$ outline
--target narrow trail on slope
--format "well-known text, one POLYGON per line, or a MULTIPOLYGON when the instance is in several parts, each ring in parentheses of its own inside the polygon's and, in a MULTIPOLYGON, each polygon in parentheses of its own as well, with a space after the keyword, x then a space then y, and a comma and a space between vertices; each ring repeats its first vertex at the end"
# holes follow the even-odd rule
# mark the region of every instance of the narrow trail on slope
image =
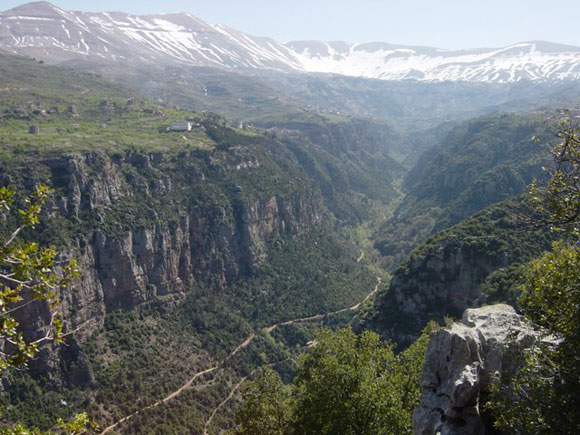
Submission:
MULTIPOLYGON (((235 393, 243 384, 248 378, 252 377, 257 370, 265 366, 261 366, 254 369, 250 374, 243 377, 231 390, 227 397, 221 402, 218 405, 213 411, 207 421, 205 422, 204 427, 203 435, 209 435, 208 429, 215 416, 220 409, 232 399, 235 393)), ((295 361, 290 357, 283 360, 271 363, 266 365, 268 367, 272 367, 279 364, 290 360, 295 361)))
POLYGON ((365 255, 363 250, 362 249, 360 255, 356 261, 358 263, 359 263, 363 260, 364 256, 365 255))
POLYGON ((101 433, 101 435, 107 433, 121 424, 129 420, 141 412, 154 408, 158 406, 171 400, 180 394, 186 389, 190 387, 193 382, 199 377, 216 370, 219 368, 219 363, 209 368, 196 373, 185 383, 179 388, 160 400, 137 411, 122 418, 113 424, 104 429, 101 433))
POLYGON ((185 390, 191 386, 196 379, 203 375, 217 370, 227 361, 241 350, 249 345, 253 341, 256 336, 256 333, 252 333, 246 337, 243 342, 239 345, 222 360, 213 366, 196 373, 191 377, 180 387, 176 390, 172 392, 162 399, 137 411, 122 418, 113 424, 105 428, 100 434, 103 435, 109 432, 121 424, 129 420, 137 415, 141 412, 154 408, 173 399, 179 395, 185 390))
POLYGON ((162 399, 137 411, 122 418, 113 424, 104 429, 101 433, 101 435, 108 433, 108 432, 142 412, 156 407, 171 400, 181 394, 185 390, 191 386, 196 379, 203 375, 217 370, 228 360, 236 354, 242 349, 248 346, 256 336, 256 334, 252 332, 249 336, 222 360, 213 366, 196 373, 178 389, 172 392, 162 399))
POLYGON ((235 355, 238 352, 242 349, 248 346, 253 340, 256 336, 256 334, 255 333, 251 333, 247 338, 230 353, 223 361, 224 362, 235 355))
POLYGON ((229 402, 241 385, 247 380, 248 376, 245 376, 232 388, 228 396, 221 402, 215 407, 207 421, 205 422, 204 427, 203 435, 209 435, 208 429, 213 419, 217 413, 225 404, 229 402))
MULTIPOLYGON (((103 435, 114 429, 121 424, 129 420, 137 415, 141 412, 154 408, 175 398, 192 385, 195 380, 203 375, 217 370, 240 351, 250 345, 256 337, 256 333, 251 333, 233 350, 224 358, 213 366, 195 373, 179 388, 158 401, 120 419, 103 430, 99 435, 103 435)), ((276 323, 265 328, 266 332, 271 332, 276 328, 282 326, 322 319, 324 317, 357 310, 373 296, 375 295, 382 281, 381 277, 377 277, 377 283, 372 291, 360 302, 352 306, 335 311, 297 319, 276 323)), ((204 435, 207 434, 207 428, 217 413, 233 396, 237 390, 253 372, 245 377, 233 387, 229 394, 212 412, 204 427, 204 435)))
MULTIPOLYGON (((372 291, 360 302, 350 307, 345 308, 332 312, 294 320, 278 323, 265 328, 268 333, 280 326, 290 325, 296 323, 319 319, 326 316, 338 314, 344 312, 357 310, 373 296, 375 295, 382 281, 381 277, 377 277, 377 283, 372 291)), ((255 369, 248 375, 242 378, 239 382, 235 384, 226 398, 215 407, 204 426, 204 430, 203 435, 209 435, 208 429, 213 419, 219 410, 229 402, 233 397, 235 393, 247 379, 253 375, 257 369, 255 369)), ((308 343, 307 347, 315 345, 315 341, 313 341, 308 343)), ((271 366, 277 363, 267 365, 271 366)))
POLYGON ((314 320, 318 320, 328 316, 339 314, 344 312, 353 311, 357 310, 373 296, 375 295, 382 281, 381 277, 377 277, 377 283, 372 291, 360 302, 350 307, 345 308, 335 311, 326 313, 318 314, 313 316, 286 321, 277 323, 267 327, 264 329, 268 332, 270 332, 277 328, 277 327, 291 325, 297 323, 305 322, 314 320))

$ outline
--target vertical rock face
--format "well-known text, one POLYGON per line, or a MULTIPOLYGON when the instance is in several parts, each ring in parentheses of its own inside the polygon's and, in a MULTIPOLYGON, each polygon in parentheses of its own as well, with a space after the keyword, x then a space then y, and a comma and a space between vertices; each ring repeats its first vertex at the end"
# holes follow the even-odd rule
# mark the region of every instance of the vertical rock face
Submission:
POLYGON ((490 296, 488 284, 494 279, 493 273, 508 272, 511 268, 528 261, 536 254, 551 249, 552 235, 546 231, 521 231, 521 225, 514 216, 525 215, 526 211, 520 209, 518 204, 510 201, 494 205, 453 227, 438 234, 415 249, 394 273, 388 291, 378 295, 375 301, 375 313, 370 320, 372 328, 401 344, 408 345, 415 341, 427 322, 431 319, 441 323, 446 315, 459 318, 466 309, 480 307, 488 301, 501 302, 510 301, 507 294, 490 296))
POLYGON ((499 304, 464 311, 462 320, 453 324, 448 328, 436 332, 431 338, 420 382, 422 393, 420 405, 415 409, 413 420, 414 433, 418 435, 445 434, 484 435, 486 431, 481 413, 481 393, 487 391, 497 373, 504 370, 507 362, 504 358, 507 351, 522 351, 540 339, 540 333, 533 329, 524 317, 517 314, 513 308, 507 305, 499 304))
MULTIPOLYGON (((73 328, 86 322, 99 326, 106 313, 119 309, 130 310, 143 304, 180 298, 188 285, 197 283, 217 291, 241 277, 251 275, 267 258, 267 243, 271 238, 294 236, 321 222, 324 213, 322 203, 316 192, 289 186, 283 194, 275 193, 245 194, 242 187, 232 184, 236 178, 224 181, 225 165, 229 164, 218 153, 209 166, 206 157, 188 153, 177 157, 159 153, 114 155, 88 153, 64 155, 40 162, 37 174, 48 174, 48 180, 42 175, 33 181, 47 181, 59 190, 52 209, 74 227, 67 238, 67 256, 78 258, 83 276, 73 290, 62 295, 63 308, 73 328)), ((90 332, 93 327, 82 328, 77 337, 90 332)), ((260 169, 243 167, 238 171, 256 171, 260 169)))
POLYGON ((458 317, 468 308, 480 305, 481 290, 479 286, 491 272, 512 262, 512 256, 508 251, 496 252, 487 246, 483 248, 476 243, 454 240, 430 246, 423 252, 412 256, 395 272, 387 293, 378 297, 376 303, 378 315, 372 322, 376 329, 401 344, 408 345, 415 340, 428 320, 442 321, 445 315, 458 317))

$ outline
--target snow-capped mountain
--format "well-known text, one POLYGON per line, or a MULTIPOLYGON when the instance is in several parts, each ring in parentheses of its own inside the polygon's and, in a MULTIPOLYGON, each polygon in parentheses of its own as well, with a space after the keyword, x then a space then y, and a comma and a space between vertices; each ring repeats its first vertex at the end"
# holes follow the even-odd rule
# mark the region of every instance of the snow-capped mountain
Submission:
POLYGON ((520 80, 580 80, 580 48, 543 42, 526 42, 499 49, 445 50, 435 48, 394 45, 385 43, 350 44, 342 42, 301 41, 281 44, 269 38, 257 37, 220 25, 210 25, 187 13, 137 16, 118 12, 104 13, 89 13, 65 11, 47 2, 35 2, 0 13, 0 49, 54 63, 76 60, 99 61, 120 61, 130 63, 176 64, 215 67, 248 73, 257 73, 262 71, 331 73, 386 80, 451 81, 490 82, 512 82, 520 80))
POLYGON ((286 71, 301 70, 302 66, 290 49, 268 38, 253 37, 221 25, 210 25, 189 14, 166 14, 139 16, 116 12, 108 13, 89 13, 65 11, 47 2, 36 2, 26 4, 4 12, 0 14, 0 48, 6 51, 26 55, 54 63, 75 59, 165 63, 175 63, 246 70, 251 69, 264 69, 286 71))
POLYGON ((448 50, 426 47, 399 46, 383 43, 349 44, 342 42, 325 43, 314 41, 301 41, 285 44, 297 54, 301 64, 306 71, 333 73, 386 80, 458 81, 481 82, 512 82, 524 79, 531 80, 562 79, 580 79, 580 47, 576 47, 539 41, 521 43, 498 49, 448 50))

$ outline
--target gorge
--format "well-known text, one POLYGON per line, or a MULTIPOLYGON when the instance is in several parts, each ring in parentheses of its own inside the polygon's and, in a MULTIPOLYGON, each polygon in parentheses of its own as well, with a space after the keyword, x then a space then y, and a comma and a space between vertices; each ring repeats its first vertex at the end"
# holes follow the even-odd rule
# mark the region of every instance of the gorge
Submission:
MULTIPOLYGON (((67 11, 44 1, 0 12, 0 187, 10 186, 16 190, 15 203, 1 209, 0 233, 5 241, 35 188, 43 183, 55 190, 39 212, 39 223, 18 233, 19 239, 55 247, 59 253, 57 269, 75 257, 81 276, 59 294, 66 343, 50 343, 28 362, 29 370, 4 373, 0 397, 4 425, 19 423, 54 431, 56 422, 84 411, 101 426, 98 433, 243 433, 239 415, 253 387, 270 368, 284 386, 266 385, 290 403, 281 414, 298 410, 306 372, 316 365, 317 346, 353 341, 354 362, 337 356, 335 371, 359 382, 379 366, 362 366, 367 344, 412 381, 421 356, 422 374, 401 414, 416 404, 413 420, 406 414, 403 433, 491 433, 494 429, 484 408, 496 372, 502 372, 502 354, 514 351, 506 330, 517 329, 527 345, 545 342, 521 314, 525 307, 520 297, 531 262, 552 250, 554 241, 576 237, 569 226, 557 233, 533 222, 545 221, 549 211, 530 200, 530 183, 546 186, 555 172, 547 171, 563 137, 562 126, 580 118, 579 48, 534 41, 492 50, 455 51, 380 43, 358 45, 312 41, 282 44, 219 25, 210 25, 190 14, 137 15, 67 11), (356 338, 330 335, 326 329, 356 331, 356 338), (425 327, 434 329, 429 342, 425 327)), ((14 316, 25 336, 34 337, 51 316, 52 305, 27 302, 14 316)), ((368 433, 392 433, 386 424, 368 433)), ((263 433, 307 433, 284 425, 286 432, 263 433)))

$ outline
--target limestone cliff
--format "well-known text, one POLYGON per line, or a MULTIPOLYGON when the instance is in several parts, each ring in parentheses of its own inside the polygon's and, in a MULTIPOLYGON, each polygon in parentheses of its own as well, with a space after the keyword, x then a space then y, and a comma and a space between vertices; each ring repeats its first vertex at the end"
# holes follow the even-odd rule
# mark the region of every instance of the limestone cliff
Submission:
POLYGON ((47 237, 60 239, 64 254, 78 258, 82 271, 82 278, 75 286, 74 291, 63 294, 63 305, 72 328, 88 321, 94 326, 81 329, 88 333, 101 324, 105 314, 118 309, 130 310, 143 304, 179 299, 188 285, 198 283, 217 291, 240 277, 250 275, 267 257, 266 241, 276 238, 291 237, 321 223, 325 212, 319 194, 304 177, 301 169, 290 161, 283 170, 279 170, 276 186, 255 186, 261 167, 276 164, 276 157, 264 156, 260 158, 246 150, 214 150, 174 154, 129 152, 122 154, 92 153, 59 155, 53 158, 30 162, 28 168, 12 167, 7 168, 7 182, 18 184, 20 175, 30 185, 39 181, 47 182, 59 190, 51 207, 52 219, 45 219, 53 227, 46 229, 47 237))
POLYGON ((438 331, 432 336, 427 352, 425 363, 420 380, 422 393, 420 405, 414 410, 413 425, 415 435, 430 435, 434 434, 449 435, 481 435, 488 433, 482 417, 482 394, 489 390, 491 383, 507 365, 506 354, 520 354, 534 343, 545 340, 538 331, 533 329, 527 320, 508 305, 499 304, 466 310, 460 322, 455 322, 448 328, 438 331))

